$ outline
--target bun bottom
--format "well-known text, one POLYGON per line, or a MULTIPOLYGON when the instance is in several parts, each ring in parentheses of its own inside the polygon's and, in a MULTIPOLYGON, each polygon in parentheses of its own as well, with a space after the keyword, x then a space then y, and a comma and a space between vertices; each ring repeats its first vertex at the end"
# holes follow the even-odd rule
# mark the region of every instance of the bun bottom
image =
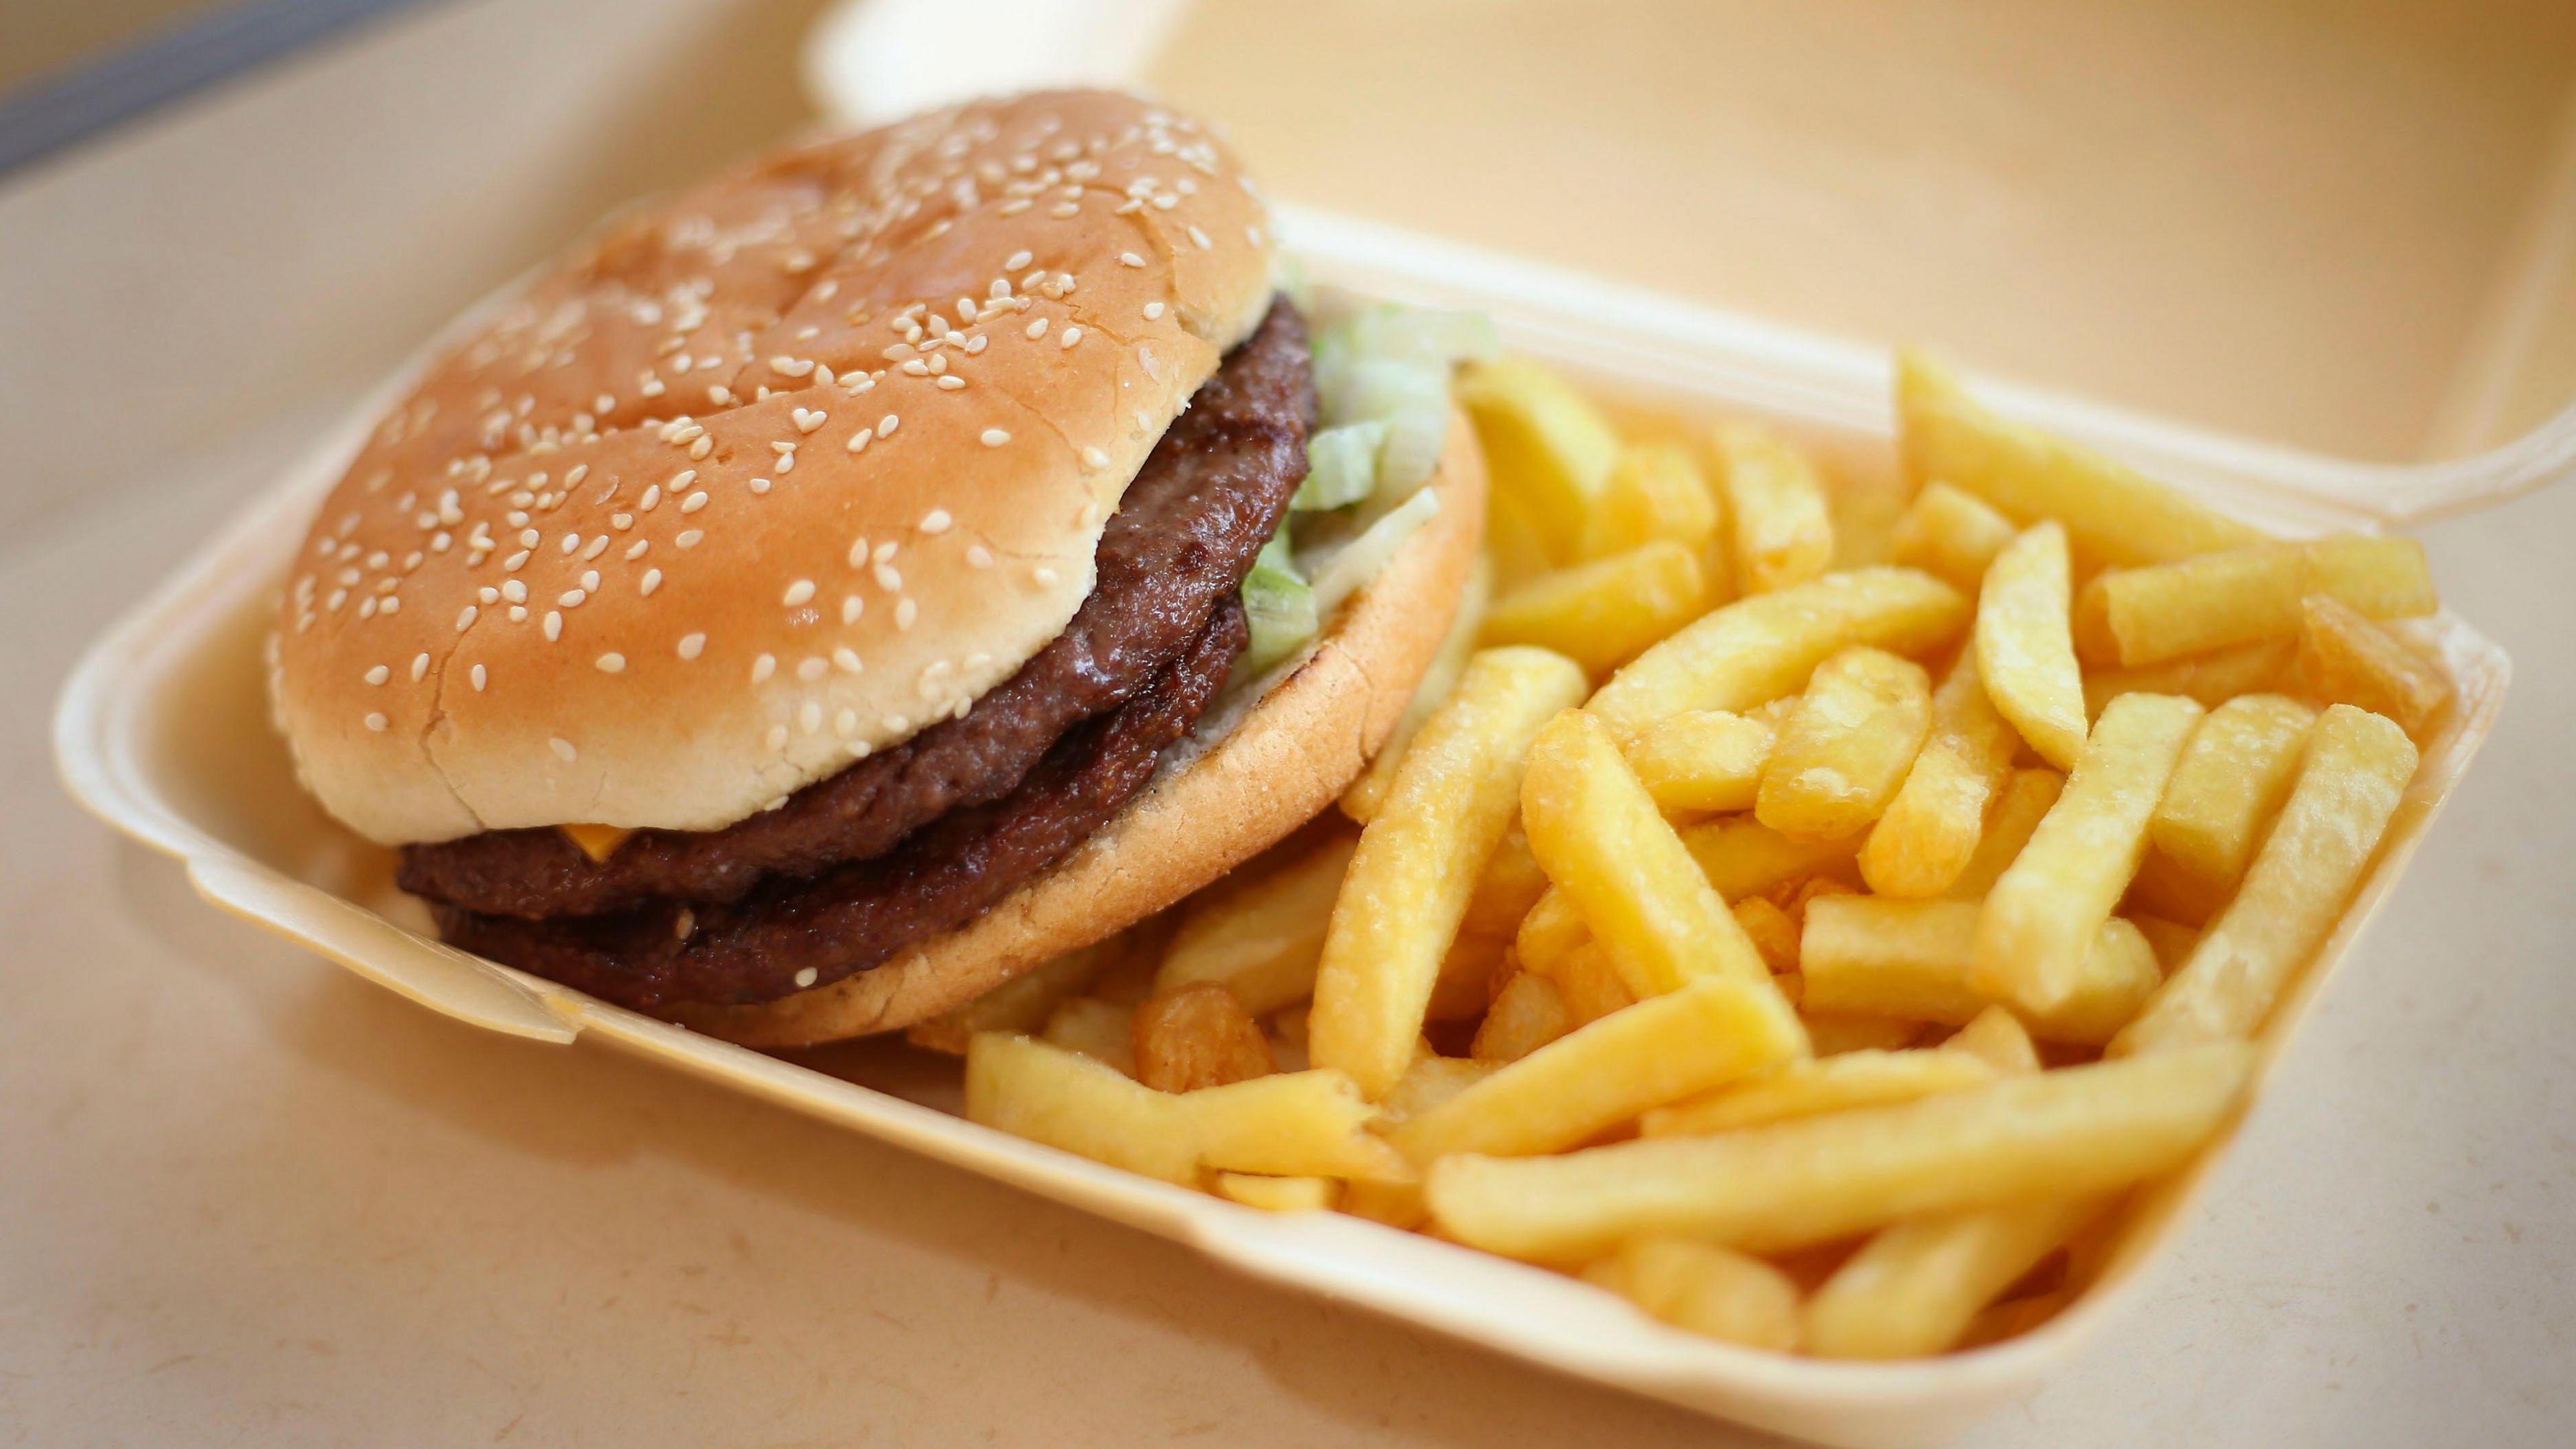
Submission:
POLYGON ((1179 902, 1293 832, 1333 803, 1390 735, 1450 625, 1482 542, 1486 478, 1473 430, 1459 418, 1432 482, 1441 506, 1352 598, 1300 662, 1235 717, 1205 719, 1137 800, 1067 856, 965 927, 886 963, 823 987, 752 1006, 681 1005, 669 1018, 694 1030, 754 1047, 803 1047, 901 1028, 956 1007, 1065 952, 1094 943, 1179 902))

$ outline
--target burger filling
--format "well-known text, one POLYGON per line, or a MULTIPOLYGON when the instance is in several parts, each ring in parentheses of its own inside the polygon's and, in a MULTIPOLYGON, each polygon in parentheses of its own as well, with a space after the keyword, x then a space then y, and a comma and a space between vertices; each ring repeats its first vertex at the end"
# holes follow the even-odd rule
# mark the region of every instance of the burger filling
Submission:
POLYGON ((1150 455, 1102 532, 1093 590, 1062 634, 962 715, 798 792, 777 808, 713 832, 646 830, 588 848, 557 828, 501 830, 404 850, 400 884, 431 902, 443 935, 464 948, 632 1007, 755 1003, 813 988, 880 964, 914 944, 957 929, 1083 842, 1148 784, 1163 751, 1186 735, 1232 674, 1255 674, 1282 655, 1302 589, 1309 635, 1316 601, 1279 546, 1262 580, 1250 580, 1306 478, 1317 405, 1303 318, 1283 299, 1199 391, 1150 455))

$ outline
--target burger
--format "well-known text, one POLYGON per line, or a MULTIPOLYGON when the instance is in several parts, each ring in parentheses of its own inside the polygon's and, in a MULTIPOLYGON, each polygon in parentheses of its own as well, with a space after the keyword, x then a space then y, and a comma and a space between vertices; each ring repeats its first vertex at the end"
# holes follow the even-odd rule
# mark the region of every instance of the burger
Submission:
POLYGON ((1273 224, 1251 179, 1202 124, 1129 95, 1071 90, 968 105, 792 148, 612 224, 464 333, 384 416, 320 508, 283 584, 269 658, 271 700, 302 783, 338 821, 401 854, 398 878, 455 946, 613 1002, 754 1045, 815 1043, 913 1024, 1164 909, 1325 810, 1395 729, 1456 613, 1481 538, 1483 465, 1446 399, 1447 365, 1474 329, 1284 292, 1273 224))

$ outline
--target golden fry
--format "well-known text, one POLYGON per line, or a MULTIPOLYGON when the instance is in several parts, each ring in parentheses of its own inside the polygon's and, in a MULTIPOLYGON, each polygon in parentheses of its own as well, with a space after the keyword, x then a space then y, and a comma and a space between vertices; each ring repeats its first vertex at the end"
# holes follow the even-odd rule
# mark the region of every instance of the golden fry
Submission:
POLYGON ((1546 972, 1560 959, 1590 939, 1590 932, 1572 898, 1560 887, 1550 886, 1517 927, 1514 949, 1524 969, 1546 972))
POLYGON ((1768 592, 1810 580, 1824 573, 1832 560, 1834 539, 1825 491, 1807 458, 1758 426, 1731 423, 1716 430, 1714 441, 1719 491, 1724 495, 1737 586, 1747 595, 1768 592))
POLYGON ((1581 559, 1605 558, 1660 539, 1680 543, 1696 555, 1706 555, 1718 530, 1718 511, 1710 486, 1685 448, 1671 443, 1645 443, 1624 447, 1610 471, 1598 504, 1587 514, 1585 532, 1577 552, 1581 559))
POLYGON ((1355 836, 1336 836, 1299 855, 1272 863, 1257 873, 1239 872, 1191 899, 1184 907, 1155 979, 1155 991, 1168 994, 1200 982, 1224 985, 1251 1015, 1263 1015, 1310 997, 1332 909, 1357 843, 1355 836))
POLYGON ((1045 1042, 1102 1063, 1124 1076, 1133 1077, 1135 1069, 1132 1047, 1132 1021, 1134 1008, 1082 996, 1061 1002, 1049 1016, 1040 1038, 1045 1042))
POLYGON ((1709 605, 1708 591, 1699 559, 1687 546, 1670 540, 1654 540, 1620 554, 1570 566, 1520 584, 1494 601, 1483 620, 1481 646, 1530 645, 1549 649, 1581 663, 1595 677, 1604 675, 1700 614, 1709 605))
POLYGON ((1585 1279, 1627 1298, 1648 1314, 1682 1329, 1718 1340, 1786 1352, 1796 1347, 1800 1323, 1799 1293, 1795 1282, 1779 1268, 1746 1254, 1680 1238, 1645 1238, 1632 1241, 1585 1273, 1585 1279))
POLYGON ((1455 691, 1409 748, 1382 809, 1364 831, 1332 913, 1317 973, 1309 1046, 1315 1063, 1345 1069, 1372 1099, 1391 1089, 1410 1062, 1440 970, 1483 867, 1508 830, 1530 741, 1547 719, 1579 696, 1584 681, 1576 664, 1542 650, 1509 649, 1479 652, 1455 691))
POLYGON ((1993 558, 2009 543, 2018 531, 2007 517, 1979 498, 1938 479, 1926 483, 1897 524, 1892 543, 1891 562, 1924 570, 1964 590, 1977 590, 1993 558))
POLYGON ((1723 710, 1740 714, 1797 690, 1818 664, 1841 649, 1858 643, 1904 655, 1918 654, 1954 639, 1970 618, 1969 600, 1956 589, 1916 570, 1876 566, 1833 574, 1778 591, 1751 596, 1709 612, 1635 658, 1594 694, 1586 707, 1625 739, 1658 720, 1689 710, 1723 710))
POLYGON ((2054 807, 1987 897, 1979 917, 1973 985, 1988 996, 2045 1016, 2060 1010, 2072 999, 2095 939, 2146 855, 2148 822, 2187 740, 2205 712, 2194 702, 2169 696, 2133 694, 2114 700, 2105 710, 2054 807))
POLYGON ((1967 865, 1943 894, 1948 899, 1983 900, 2008 866, 2017 858, 2062 792, 2065 777, 2044 767, 2014 770, 2003 782, 1967 865))
POLYGON ((1544 976, 1523 970, 1510 978, 1496 996, 1470 1045, 1470 1057, 1475 1061, 1498 1063, 1516 1061, 1568 1032, 1577 1025, 1556 985, 1544 976))
POLYGON ((1529 849, 1525 833, 1516 824, 1509 829, 1493 855, 1485 862, 1461 922, 1461 934, 1510 936, 1549 887, 1546 877, 1529 849))
POLYGON ((1571 559, 1589 518, 1601 501, 1620 450, 1619 439, 1597 407, 1552 370, 1528 360, 1506 358, 1465 368, 1457 380, 1456 398, 1467 409, 1480 440, 1495 498, 1525 516, 1540 547, 1559 564, 1571 559))
POLYGON ((1330 1178, 1308 1176, 1286 1177, 1220 1171, 1214 1175, 1214 1187, 1217 1194, 1237 1203, 1269 1212, 1330 1211, 1338 1199, 1341 1184, 1330 1178))
POLYGON ((1897 793, 1925 740, 1931 721, 1930 679, 1919 665, 1862 645, 1842 651, 1819 666, 1765 762, 1755 808, 1756 819, 1794 839, 1839 839, 1859 833, 1880 815, 1897 793))
POLYGON ((1878 1234, 1833 1274, 1807 1305, 1804 1333, 1807 1350, 1824 1357, 1880 1359, 1936 1354, 1955 1347, 1981 1309, 2101 1213, 2101 1198, 2054 1198, 1897 1224, 1878 1234))
POLYGON ((2295 785, 2232 902, 2203 935, 2186 961, 2151 999, 2142 1015, 2110 1044, 2114 1055, 2167 1050, 2215 1039, 2249 1036, 2258 1030, 2282 992, 2338 921, 2397 809, 2417 765, 2417 750, 2393 721, 2338 703, 2317 720, 2295 785))
POLYGON ((1796 1017, 1766 980, 1756 987, 1729 978, 1706 978, 1607 1016, 1500 1068, 1435 1108, 1394 1126, 1388 1138, 1413 1161, 1425 1164, 1454 1153, 1518 1156, 1552 1152, 1580 1143, 1651 1108, 1788 1060, 1805 1050, 1805 1037, 1796 1017))
POLYGON ((2437 667, 2376 624, 2337 600, 2313 595, 2302 602, 2304 620, 2298 643, 2297 669, 2305 691, 2328 702, 2350 705, 2392 719, 2412 737, 2420 737, 2449 702, 2453 692, 2449 681, 2437 667))
POLYGON ((1768 967, 1777 975, 1798 970, 1800 925, 1779 906, 1761 896, 1747 896, 1735 901, 1730 908, 1768 967))
POLYGON ((2169 694, 2190 698, 2211 709, 2238 695, 2280 688, 2290 667, 2295 646, 2291 641, 2272 641, 2226 649, 2135 670, 2104 670, 2088 674, 2084 683, 2088 714, 2096 718, 2109 700, 2125 693, 2169 694))
POLYGON ((2074 547, 2090 562, 2123 567, 2163 562, 2221 550, 2254 546, 2264 541, 2257 530, 2200 505, 2121 464, 2024 426, 2004 421, 1968 396, 1945 369, 1918 353, 1899 355, 1896 387, 1902 457, 1908 476, 1919 486, 1939 478, 1975 495, 2021 524, 2052 517, 2064 522, 2074 547))
POLYGON ((1820 1116, 1708 1137, 1636 1141, 1548 1157, 1448 1156, 1430 1168, 1424 1193, 1435 1224, 1462 1243, 1517 1258, 1554 1263, 1587 1262, 1632 1237, 1667 1233, 1763 1253, 1825 1242, 1911 1218, 1997 1207, 2036 1198, 2104 1194, 2180 1166, 2231 1117, 2251 1076, 2255 1054, 2243 1044, 2223 1043, 2024 1076, 1898 1105, 1820 1116))
POLYGON ((1233 993, 1218 983, 1201 981, 1155 996, 1135 1009, 1131 1023, 1131 1043, 1138 1082, 1155 1089, 1178 1094, 1271 1074, 1276 1066, 1260 1028, 1233 993))
MULTIPOLYGON (((1799 949, 1806 1010, 1854 1012, 1964 1026, 1993 1004, 2015 1004, 1978 985, 1976 950, 1980 908, 1976 903, 1950 900, 1914 901, 1846 895, 1811 903, 1799 949)), ((2029 1030, 2048 1040, 2099 1047, 2133 1019, 2162 982, 2160 967, 2146 938, 2129 922, 2115 918, 2100 923, 2063 1002, 2051 1011, 2027 1014, 2029 1030)))
POLYGON ((2233 699, 2212 710, 2188 743, 2152 819, 2150 833, 2157 850, 2199 880, 2222 890, 2233 888, 2250 859, 2261 832, 2288 794, 2317 711, 2305 704, 2280 695, 2248 695, 2233 699))
POLYGON ((2405 538, 2344 536, 2300 544, 2270 544, 2145 568, 2107 571, 2088 584, 2083 612, 2100 621, 2099 660, 2133 668, 2260 641, 2291 638, 2301 630, 2301 598, 2312 594, 2336 599, 2367 617, 2380 619, 2430 614, 2439 607, 2421 545, 2405 538))
POLYGON ((1861 874, 1873 891, 1888 896, 1933 897, 1952 887, 1974 858, 1990 803, 2007 778, 2019 741, 2011 726, 1994 707, 1976 667, 1974 649, 1963 650, 1931 700, 1931 731, 1900 788, 1871 830, 1858 858, 1861 874))
POLYGON ((1764 762, 1773 746, 1777 731, 1764 721, 1720 711, 1688 711, 1649 725, 1626 743, 1622 752, 1656 804, 1665 812, 1732 812, 1754 807, 1764 762))
POLYGON ((1497 571, 1488 555, 1479 557, 1449 627, 1396 725, 1362 773, 1345 791, 1338 802, 1345 816, 1365 826, 1382 804, 1402 756, 1421 727, 1453 691, 1475 649, 1484 614, 1490 605, 1497 571))
POLYGON ((1813 841, 1793 840, 1752 818, 1729 818, 1685 827, 1679 832, 1684 845, 1713 889, 1728 902, 1771 892, 1811 878, 1853 876, 1853 862, 1859 843, 1858 837, 1813 841))
POLYGON ((1600 943, 1588 939, 1551 961, 1542 973, 1555 984, 1573 1026, 1583 1026, 1636 1003, 1639 998, 1600 943))
POLYGON ((960 1055, 978 1031, 1033 1032, 1041 1029, 1059 1005, 1086 990, 1127 948, 1123 934, 1059 956, 952 1010, 908 1027, 905 1040, 919 1047, 960 1055))
POLYGON ((1980 1012, 1942 1045, 1947 1049, 1975 1054, 2004 1075, 2028 1075, 2042 1068, 2032 1037, 2011 1012, 2001 1006, 1991 1006, 1980 1012))
POLYGON ((1933 1049, 1857 1050, 1834 1056, 1790 1061, 1756 1075, 1643 1114, 1639 1134, 1646 1137, 1706 1135, 1827 1113, 1892 1104, 1985 1084, 2001 1075, 1987 1060, 1968 1052, 1933 1049))
POLYGON ((1741 928, 1621 757, 1609 731, 1586 711, 1568 710, 1549 722, 1530 747, 1521 793, 1521 815, 1533 852, 1608 952, 1633 992, 1642 997, 1668 992, 1702 976, 1731 975, 1770 991, 1770 975, 1741 928))
POLYGON ((2086 731, 2082 678, 2072 646, 2068 552, 2064 528, 2052 520, 2029 527, 1999 554, 1989 569, 1982 588, 1974 632, 1978 670, 1997 709, 2039 755, 2060 769, 2069 769, 2083 747, 2086 731))

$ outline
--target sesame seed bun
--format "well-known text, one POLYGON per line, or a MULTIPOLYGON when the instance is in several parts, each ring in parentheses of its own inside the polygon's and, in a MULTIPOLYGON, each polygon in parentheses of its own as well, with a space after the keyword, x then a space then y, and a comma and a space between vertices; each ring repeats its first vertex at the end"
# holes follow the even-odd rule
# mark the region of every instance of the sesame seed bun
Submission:
POLYGON ((1339 611, 1302 657, 1257 695, 1246 695, 1176 748, 1146 792, 1066 858, 1028 882, 966 928, 833 984, 750 1007, 681 1007, 672 1017, 694 1029, 753 1046, 790 1048, 898 1029, 957 1006, 1065 952, 1096 942, 1169 907, 1285 837, 1333 803, 1393 730, 1454 617, 1482 539, 1486 475, 1472 428, 1458 418, 1433 481, 1441 507, 1339 611))
POLYGON ((693 830, 720 829, 969 705, 1061 632, 1088 593, 1101 528, 1168 423, 1262 317, 1272 292, 1270 221, 1232 157, 1194 122, 1129 96, 1083 90, 971 105, 773 156, 612 227, 447 357, 385 418, 322 508, 286 581, 270 685, 301 778, 331 814, 381 844, 433 842, 499 828, 580 823, 693 830))

